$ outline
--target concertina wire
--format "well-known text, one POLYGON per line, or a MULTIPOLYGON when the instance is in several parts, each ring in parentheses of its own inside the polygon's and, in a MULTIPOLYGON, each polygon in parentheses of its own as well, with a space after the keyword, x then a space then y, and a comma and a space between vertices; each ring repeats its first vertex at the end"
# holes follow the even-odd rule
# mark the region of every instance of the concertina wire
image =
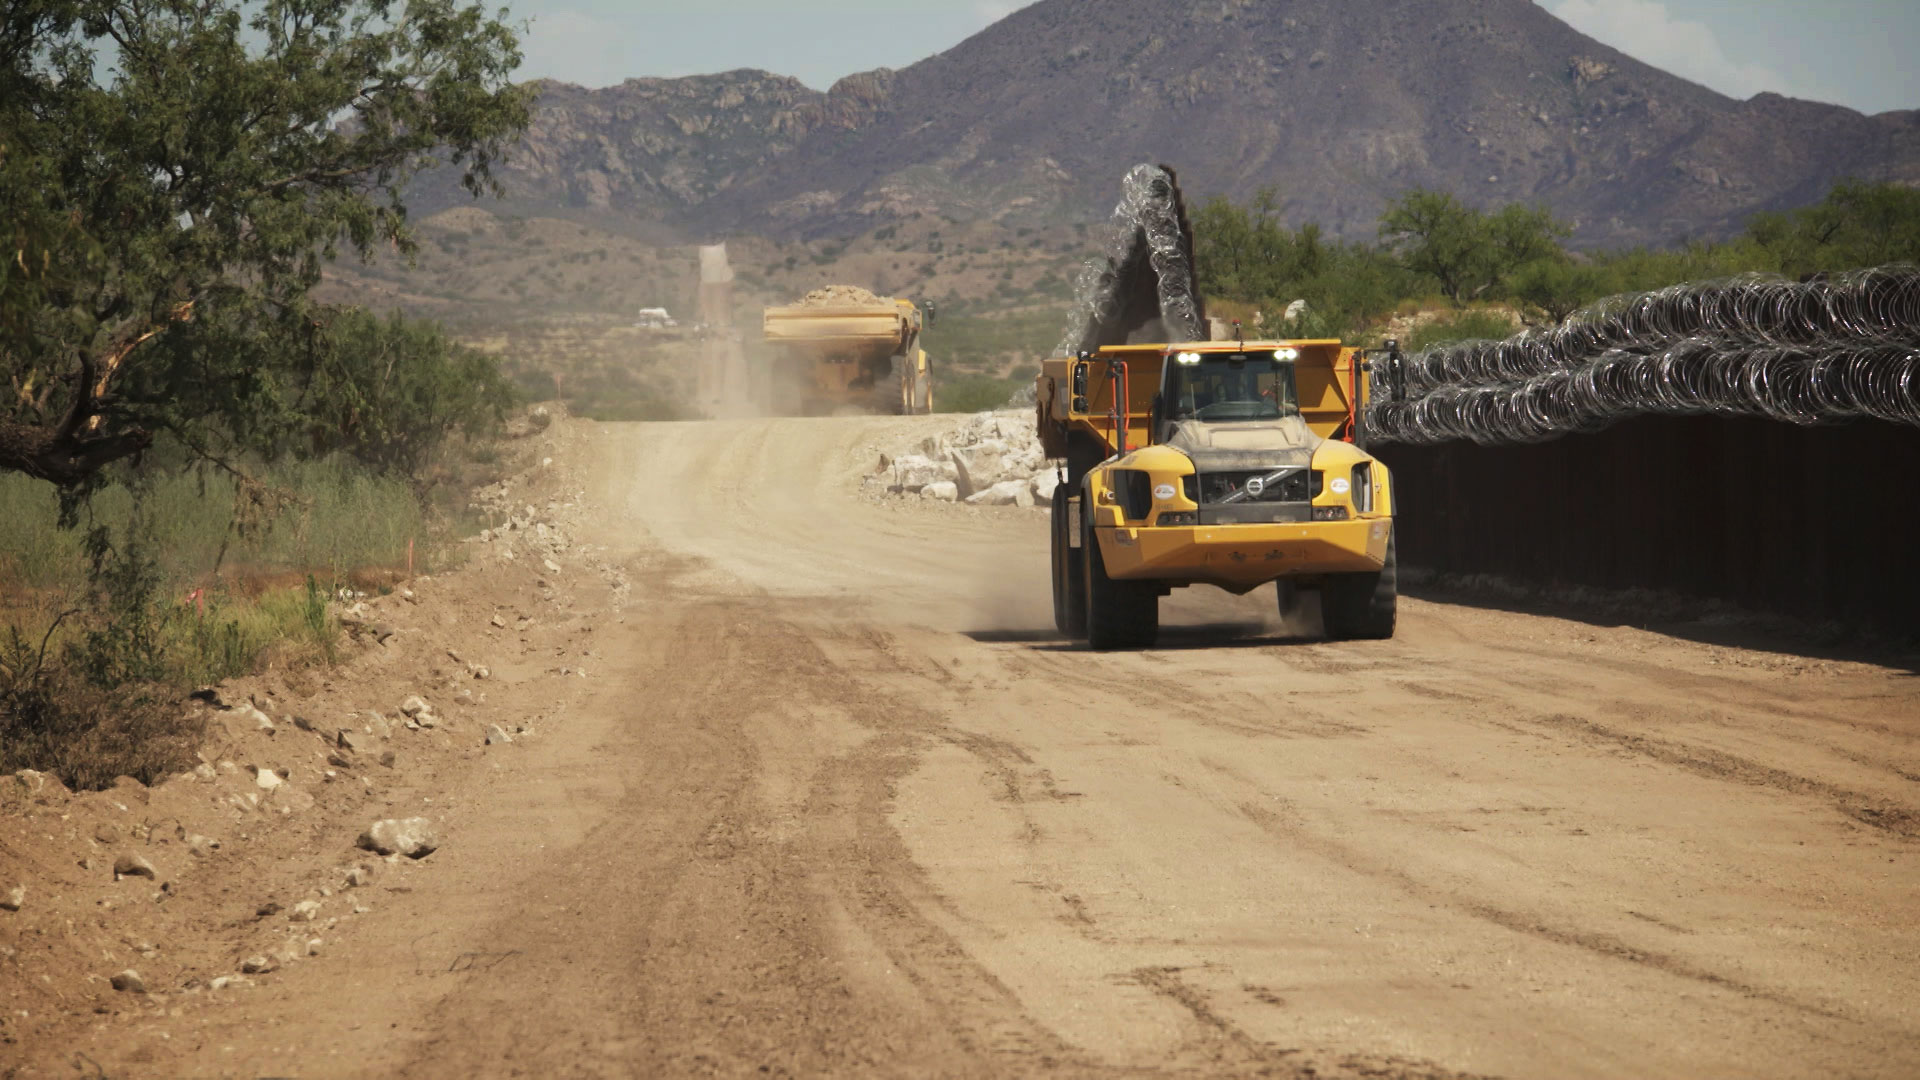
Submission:
POLYGON ((1374 356, 1367 431, 1375 439, 1408 444, 1468 440, 1483 444, 1526 443, 1597 430, 1642 414, 1755 416, 1804 425, 1867 417, 1920 426, 1920 266, 1894 265, 1797 282, 1758 274, 1602 299, 1551 328, 1526 331, 1505 340, 1456 343, 1401 357, 1397 365, 1374 356))

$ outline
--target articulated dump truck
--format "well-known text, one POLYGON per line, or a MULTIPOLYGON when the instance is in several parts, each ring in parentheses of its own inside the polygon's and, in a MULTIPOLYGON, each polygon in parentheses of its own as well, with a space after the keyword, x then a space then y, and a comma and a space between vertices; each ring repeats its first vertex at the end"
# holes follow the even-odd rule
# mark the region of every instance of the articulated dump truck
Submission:
POLYGON ((1048 457, 1064 461, 1066 476, 1053 497, 1051 554, 1055 620, 1060 631, 1102 649, 1151 646, 1158 635, 1158 599, 1177 587, 1206 583, 1240 595, 1274 581, 1282 616, 1293 616, 1304 590, 1318 591, 1325 630, 1331 639, 1390 638, 1395 628, 1396 585, 1392 485, 1387 469, 1359 446, 1367 393, 1364 354, 1334 341, 1304 340, 1110 346, 1044 361, 1037 382, 1037 427, 1048 457))
POLYGON ((858 287, 838 286, 812 291, 800 303, 763 309, 763 337, 775 350, 769 377, 770 407, 776 412, 822 415, 845 411, 918 414, 932 411, 932 380, 925 351, 918 346, 923 323, 920 311, 909 301, 879 296, 858 287))

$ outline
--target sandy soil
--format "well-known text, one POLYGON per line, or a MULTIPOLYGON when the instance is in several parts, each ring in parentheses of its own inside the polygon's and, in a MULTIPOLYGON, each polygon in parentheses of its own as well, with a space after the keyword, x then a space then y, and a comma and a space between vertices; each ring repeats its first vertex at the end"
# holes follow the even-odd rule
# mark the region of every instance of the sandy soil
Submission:
MULTIPOLYGON (((30 964, 41 953, 86 961, 85 986, 8 1022, 0 1076, 1246 1075, 1289 1076, 1912 1076, 1920 1073, 1920 692, 1907 669, 1409 597, 1395 641, 1329 645, 1274 625, 1270 596, 1195 591, 1167 600, 1163 648, 1093 655, 1051 635, 1041 514, 860 498, 856 481, 876 447, 939 418, 581 426, 567 452, 590 507, 576 527, 588 553, 558 574, 497 562, 445 581, 418 647, 491 648, 502 677, 420 770, 348 802, 326 796, 261 841, 194 864, 164 904, 144 880, 111 911, 91 903, 99 875, 0 918, 0 980, 79 977, 30 964), (357 859, 350 843, 369 815, 429 800, 445 844, 422 862, 379 863, 373 885, 323 896, 326 948, 240 988, 206 989, 209 976, 256 947, 258 903, 298 901, 357 859), (103 980, 133 960, 114 911, 170 910, 148 995, 115 993, 103 980), (537 735, 482 750, 479 725, 531 717, 537 735), (515 605, 537 617, 530 628, 487 629, 488 614, 515 605), (100 955, 48 952, 78 933, 100 955)), ((55 847, 66 806, 34 805, 0 821, 0 854, 25 861, 36 829, 55 847)))

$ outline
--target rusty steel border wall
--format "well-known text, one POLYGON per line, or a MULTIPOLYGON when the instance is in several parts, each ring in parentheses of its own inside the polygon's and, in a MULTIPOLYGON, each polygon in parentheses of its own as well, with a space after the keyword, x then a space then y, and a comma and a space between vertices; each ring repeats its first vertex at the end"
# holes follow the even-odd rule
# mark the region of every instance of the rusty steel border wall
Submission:
POLYGON ((1816 621, 1833 621, 1906 639, 1920 637, 1920 549, 1914 544, 1920 482, 1920 429, 1876 420, 1808 427, 1755 418, 1708 416, 1641 416, 1602 431, 1533 444, 1490 446, 1459 442, 1425 445, 1382 444, 1370 448, 1394 470, 1399 554, 1402 565, 1451 574, 1490 574, 1533 585, 1658 590, 1816 621))

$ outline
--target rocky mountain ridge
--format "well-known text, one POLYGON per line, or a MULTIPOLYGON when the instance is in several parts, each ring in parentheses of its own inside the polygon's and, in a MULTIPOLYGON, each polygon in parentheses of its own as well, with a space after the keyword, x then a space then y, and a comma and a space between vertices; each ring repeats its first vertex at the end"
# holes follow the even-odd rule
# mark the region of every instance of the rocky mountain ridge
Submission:
MULTIPOLYGON (((753 70, 678 79, 636 79, 600 91, 546 82, 527 141, 502 172, 511 207, 594 220, 602 228, 685 239, 743 233, 804 236, 849 235, 918 213, 1031 226, 1101 217, 1126 166, 1148 159, 1175 164, 1191 199, 1277 189, 1291 221, 1318 221, 1336 233, 1368 236, 1384 202, 1415 185, 1457 191, 1474 203, 1543 202, 1576 225, 1580 244, 1662 243, 1732 231, 1748 213, 1810 203, 1841 177, 1920 183, 1920 112, 1872 115, 1766 93, 1741 103, 1637 61, 1575 31, 1529 0, 1147 0, 1120 6, 1093 0, 1040 0, 943 53, 901 70, 855 74, 821 94, 792 79, 753 70)), ((454 203, 455 187, 429 176, 417 194, 430 211, 454 203)))

